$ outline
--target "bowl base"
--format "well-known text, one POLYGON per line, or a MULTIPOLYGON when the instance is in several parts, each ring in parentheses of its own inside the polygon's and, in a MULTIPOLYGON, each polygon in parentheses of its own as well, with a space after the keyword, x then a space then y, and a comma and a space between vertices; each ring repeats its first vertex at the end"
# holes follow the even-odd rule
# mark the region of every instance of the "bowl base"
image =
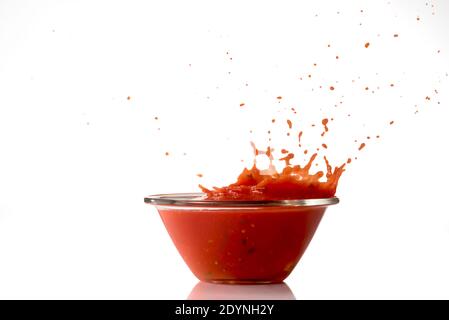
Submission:
POLYGON ((252 279, 247 280, 221 279, 203 279, 202 281, 209 283, 218 284, 239 285, 253 285, 276 284, 284 282, 281 280, 250 280, 252 279))

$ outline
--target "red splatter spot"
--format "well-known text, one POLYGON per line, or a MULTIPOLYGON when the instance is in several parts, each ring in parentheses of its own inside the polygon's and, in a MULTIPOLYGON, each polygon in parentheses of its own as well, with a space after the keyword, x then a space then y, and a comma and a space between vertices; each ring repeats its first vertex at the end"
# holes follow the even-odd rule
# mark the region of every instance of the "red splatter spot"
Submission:
POLYGON ((368 43, 367 41, 364 46, 366 47, 364 48, 368 48, 370 45, 369 41, 368 43))
POLYGON ((271 152, 272 150, 270 146, 268 146, 266 151, 265 152, 265 153, 267 157, 271 157, 271 152))
POLYGON ((327 145, 323 143, 323 145, 322 143, 323 148, 327 149, 327 145))
POLYGON ((363 149, 366 145, 365 143, 361 143, 361 144, 358 149, 359 151, 363 149))
POLYGON ((285 165, 288 166, 290 165, 290 160, 294 158, 294 154, 292 153, 290 153, 284 157, 279 159, 281 161, 285 161, 285 165))
POLYGON ((276 120, 274 118, 270 121, 273 123, 275 123, 276 120))
POLYGON ((394 123, 394 121, 390 121, 390 123, 388 124, 393 125, 394 123))
POLYGON ((128 95, 127 100, 131 100, 131 96, 129 96, 128 95))
POLYGON ((165 152, 165 156, 169 156, 169 152, 165 152))
POLYGON ((288 152, 289 151, 285 149, 281 149, 281 153, 283 154, 287 154, 288 152))
POLYGON ((245 106, 245 103, 240 103, 240 107, 241 107, 245 106))
POLYGON ((348 157, 347 162, 349 165, 352 161, 352 159, 350 158, 349 159, 348 157))
POLYGON ((199 173, 196 175, 200 178, 204 177, 203 176, 203 174, 199 173))
POLYGON ((424 99, 429 100, 430 100, 430 97, 429 96, 425 96, 427 97, 424 99))
POLYGON ((290 130, 292 128, 292 124, 291 120, 287 120, 287 123, 290 130))
POLYGON ((332 86, 330 86, 329 90, 330 89, 332 92, 335 88, 332 86))
POLYGON ((399 35, 398 34, 394 34, 394 37, 398 37, 399 35))
POLYGON ((326 132, 328 132, 329 129, 328 129, 327 125, 329 120, 327 118, 323 118, 325 119, 322 119, 322 124, 324 128, 324 130, 321 135, 322 136, 324 136, 326 132))
POLYGON ((282 96, 278 96, 277 99, 280 100, 282 99, 282 96))

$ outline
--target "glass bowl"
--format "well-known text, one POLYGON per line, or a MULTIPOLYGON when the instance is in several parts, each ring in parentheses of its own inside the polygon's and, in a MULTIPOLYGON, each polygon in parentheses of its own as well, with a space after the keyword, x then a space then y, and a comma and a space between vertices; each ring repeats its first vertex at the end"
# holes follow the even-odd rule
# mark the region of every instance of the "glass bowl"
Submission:
POLYGON ((277 283, 282 282, 292 271, 306 250, 328 206, 340 202, 336 197, 320 199, 262 201, 225 201, 206 200, 203 193, 156 194, 145 198, 145 202, 154 205, 157 209, 167 230, 177 249, 192 272, 198 279, 206 282, 236 284, 277 283))

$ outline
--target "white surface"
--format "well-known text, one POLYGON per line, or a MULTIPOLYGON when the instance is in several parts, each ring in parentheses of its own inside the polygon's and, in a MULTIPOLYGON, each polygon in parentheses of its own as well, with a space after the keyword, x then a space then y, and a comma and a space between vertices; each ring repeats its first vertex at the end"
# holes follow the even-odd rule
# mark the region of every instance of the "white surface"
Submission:
MULTIPOLYGON (((359 158, 346 172, 337 191, 342 203, 329 210, 303 259, 286 282, 296 298, 449 298, 449 210, 446 203, 449 177, 447 169, 449 40, 449 5, 447 1, 371 1, 314 1, 302 6, 293 1, 254 2, 166 1, 161 3, 142 1, 0 1, 0 298, 187 298, 197 283, 176 252, 155 210, 143 204, 143 197, 150 193, 196 191, 198 183, 221 185, 231 182, 251 158, 250 139, 263 146, 273 113, 282 124, 284 115, 273 111, 294 105, 298 110, 297 128, 330 114, 336 118, 327 139, 329 157, 338 162, 356 154, 359 158), (359 153, 354 139, 381 133, 382 138, 359 153), (364 86, 382 87, 373 94, 364 91, 364 86), (314 73, 309 83, 297 78, 314 73), (343 99, 344 105, 334 109, 333 105, 343 99), (284 97, 280 106, 275 99, 279 95, 284 97), (419 104, 419 113, 414 116, 414 105, 419 104), (334 93, 326 88, 335 84, 334 93), (204 173, 204 181, 195 176, 204 173)), ((284 138, 286 124, 277 128, 284 138)), ((311 134, 305 142, 314 143, 311 134)))

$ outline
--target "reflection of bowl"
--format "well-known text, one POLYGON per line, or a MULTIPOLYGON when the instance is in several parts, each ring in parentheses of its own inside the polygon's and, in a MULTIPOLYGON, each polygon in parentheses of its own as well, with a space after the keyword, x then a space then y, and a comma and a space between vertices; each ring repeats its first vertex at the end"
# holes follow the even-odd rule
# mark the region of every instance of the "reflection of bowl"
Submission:
POLYGON ((282 282, 291 272, 303 254, 313 236, 328 205, 339 203, 337 198, 297 200, 265 201, 217 201, 205 200, 202 194, 171 194, 145 197, 145 202, 155 205, 178 251, 197 278, 204 281, 220 283, 265 283, 282 282))
POLYGON ((287 284, 283 283, 271 284, 244 285, 238 286, 226 284, 217 284, 201 282, 198 282, 189 295, 187 299, 190 300, 295 300, 295 296, 287 284))

